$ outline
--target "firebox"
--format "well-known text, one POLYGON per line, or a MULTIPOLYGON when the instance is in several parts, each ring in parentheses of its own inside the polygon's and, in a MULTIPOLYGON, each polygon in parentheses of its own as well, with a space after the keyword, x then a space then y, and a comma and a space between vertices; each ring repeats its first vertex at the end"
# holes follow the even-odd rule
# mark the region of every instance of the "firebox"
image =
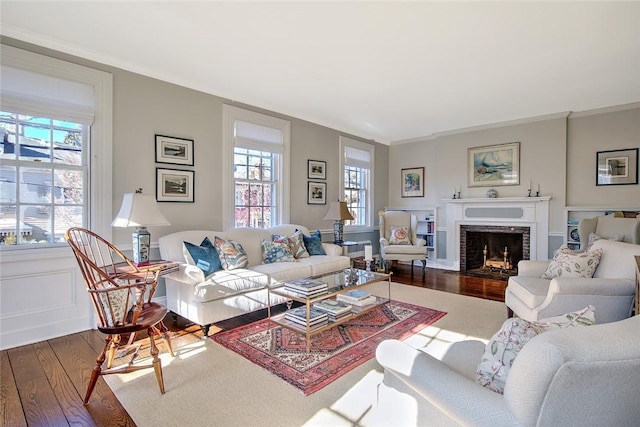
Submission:
POLYGON ((517 263, 523 259, 530 260, 530 227, 480 225, 460 225, 460 271, 475 271, 479 270, 491 277, 493 272, 499 277, 517 274, 517 263))

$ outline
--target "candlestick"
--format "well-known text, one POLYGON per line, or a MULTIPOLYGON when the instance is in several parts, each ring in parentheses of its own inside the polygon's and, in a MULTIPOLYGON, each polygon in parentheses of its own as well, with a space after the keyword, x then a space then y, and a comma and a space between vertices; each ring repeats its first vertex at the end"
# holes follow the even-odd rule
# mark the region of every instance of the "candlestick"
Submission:
POLYGON ((369 262, 373 259, 372 254, 372 247, 371 245, 367 245, 364 247, 365 251, 365 261, 369 262))

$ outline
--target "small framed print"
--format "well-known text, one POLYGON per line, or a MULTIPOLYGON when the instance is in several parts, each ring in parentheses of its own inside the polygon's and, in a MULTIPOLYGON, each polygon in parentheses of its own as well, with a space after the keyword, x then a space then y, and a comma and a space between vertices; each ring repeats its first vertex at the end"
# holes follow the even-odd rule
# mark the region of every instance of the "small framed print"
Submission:
POLYGON ((418 167, 414 168, 407 168, 401 169, 401 197, 405 198, 414 197, 424 197, 424 167, 418 167))
POLYGON ((319 204, 326 205, 326 183, 322 182, 318 182, 308 181, 308 199, 307 204, 319 204))
POLYGON ((308 179, 326 179, 326 161, 308 160, 308 179))
POLYGON ((596 186, 607 185, 638 184, 638 147, 632 149, 614 150, 597 152, 597 175, 596 186))
POLYGON ((156 163, 161 163, 181 165, 190 166, 194 166, 194 140, 160 135, 155 134, 155 141, 156 146, 155 155, 155 159, 156 163))
POLYGON ((159 202, 177 202, 194 203, 194 171, 156 168, 156 200, 159 202))

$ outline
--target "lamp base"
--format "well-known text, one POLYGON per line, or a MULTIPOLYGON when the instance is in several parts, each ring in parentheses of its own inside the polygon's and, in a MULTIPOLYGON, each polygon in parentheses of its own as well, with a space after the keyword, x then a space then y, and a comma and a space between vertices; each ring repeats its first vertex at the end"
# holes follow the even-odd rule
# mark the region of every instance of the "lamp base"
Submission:
POLYGON ((334 244, 338 245, 342 245, 343 241, 343 222, 340 220, 336 220, 334 224, 334 244))
POLYGON ((133 245, 133 264, 136 266, 142 266, 149 265, 150 241, 150 234, 145 227, 138 227, 134 233, 132 233, 133 245))

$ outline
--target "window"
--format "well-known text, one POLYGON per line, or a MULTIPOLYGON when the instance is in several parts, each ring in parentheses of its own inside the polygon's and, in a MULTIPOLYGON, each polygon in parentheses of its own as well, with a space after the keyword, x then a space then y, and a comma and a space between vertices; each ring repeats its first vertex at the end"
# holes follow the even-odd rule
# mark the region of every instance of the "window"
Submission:
POLYGON ((225 219, 225 227, 253 227, 264 228, 287 222, 289 216, 288 191, 288 170, 289 122, 259 113, 225 105, 224 109, 225 119, 225 151, 232 154, 229 162, 223 162, 225 167, 232 164, 233 170, 225 171, 225 177, 231 176, 233 182, 223 188, 230 194, 223 195, 223 201, 233 200, 224 207, 225 219))
POLYGON ((84 226, 86 206, 85 190, 88 171, 85 152, 87 145, 88 126, 76 123, 0 111, 0 158, 3 162, 0 166, 0 245, 40 244, 62 242, 65 230, 73 226, 84 226))
POLYGON ((345 222, 345 226, 371 227, 373 223, 371 215, 373 203, 372 197, 373 193, 373 164, 374 148, 372 145, 341 136, 340 141, 342 168, 344 172, 342 186, 344 197, 350 211, 355 220, 345 222))

